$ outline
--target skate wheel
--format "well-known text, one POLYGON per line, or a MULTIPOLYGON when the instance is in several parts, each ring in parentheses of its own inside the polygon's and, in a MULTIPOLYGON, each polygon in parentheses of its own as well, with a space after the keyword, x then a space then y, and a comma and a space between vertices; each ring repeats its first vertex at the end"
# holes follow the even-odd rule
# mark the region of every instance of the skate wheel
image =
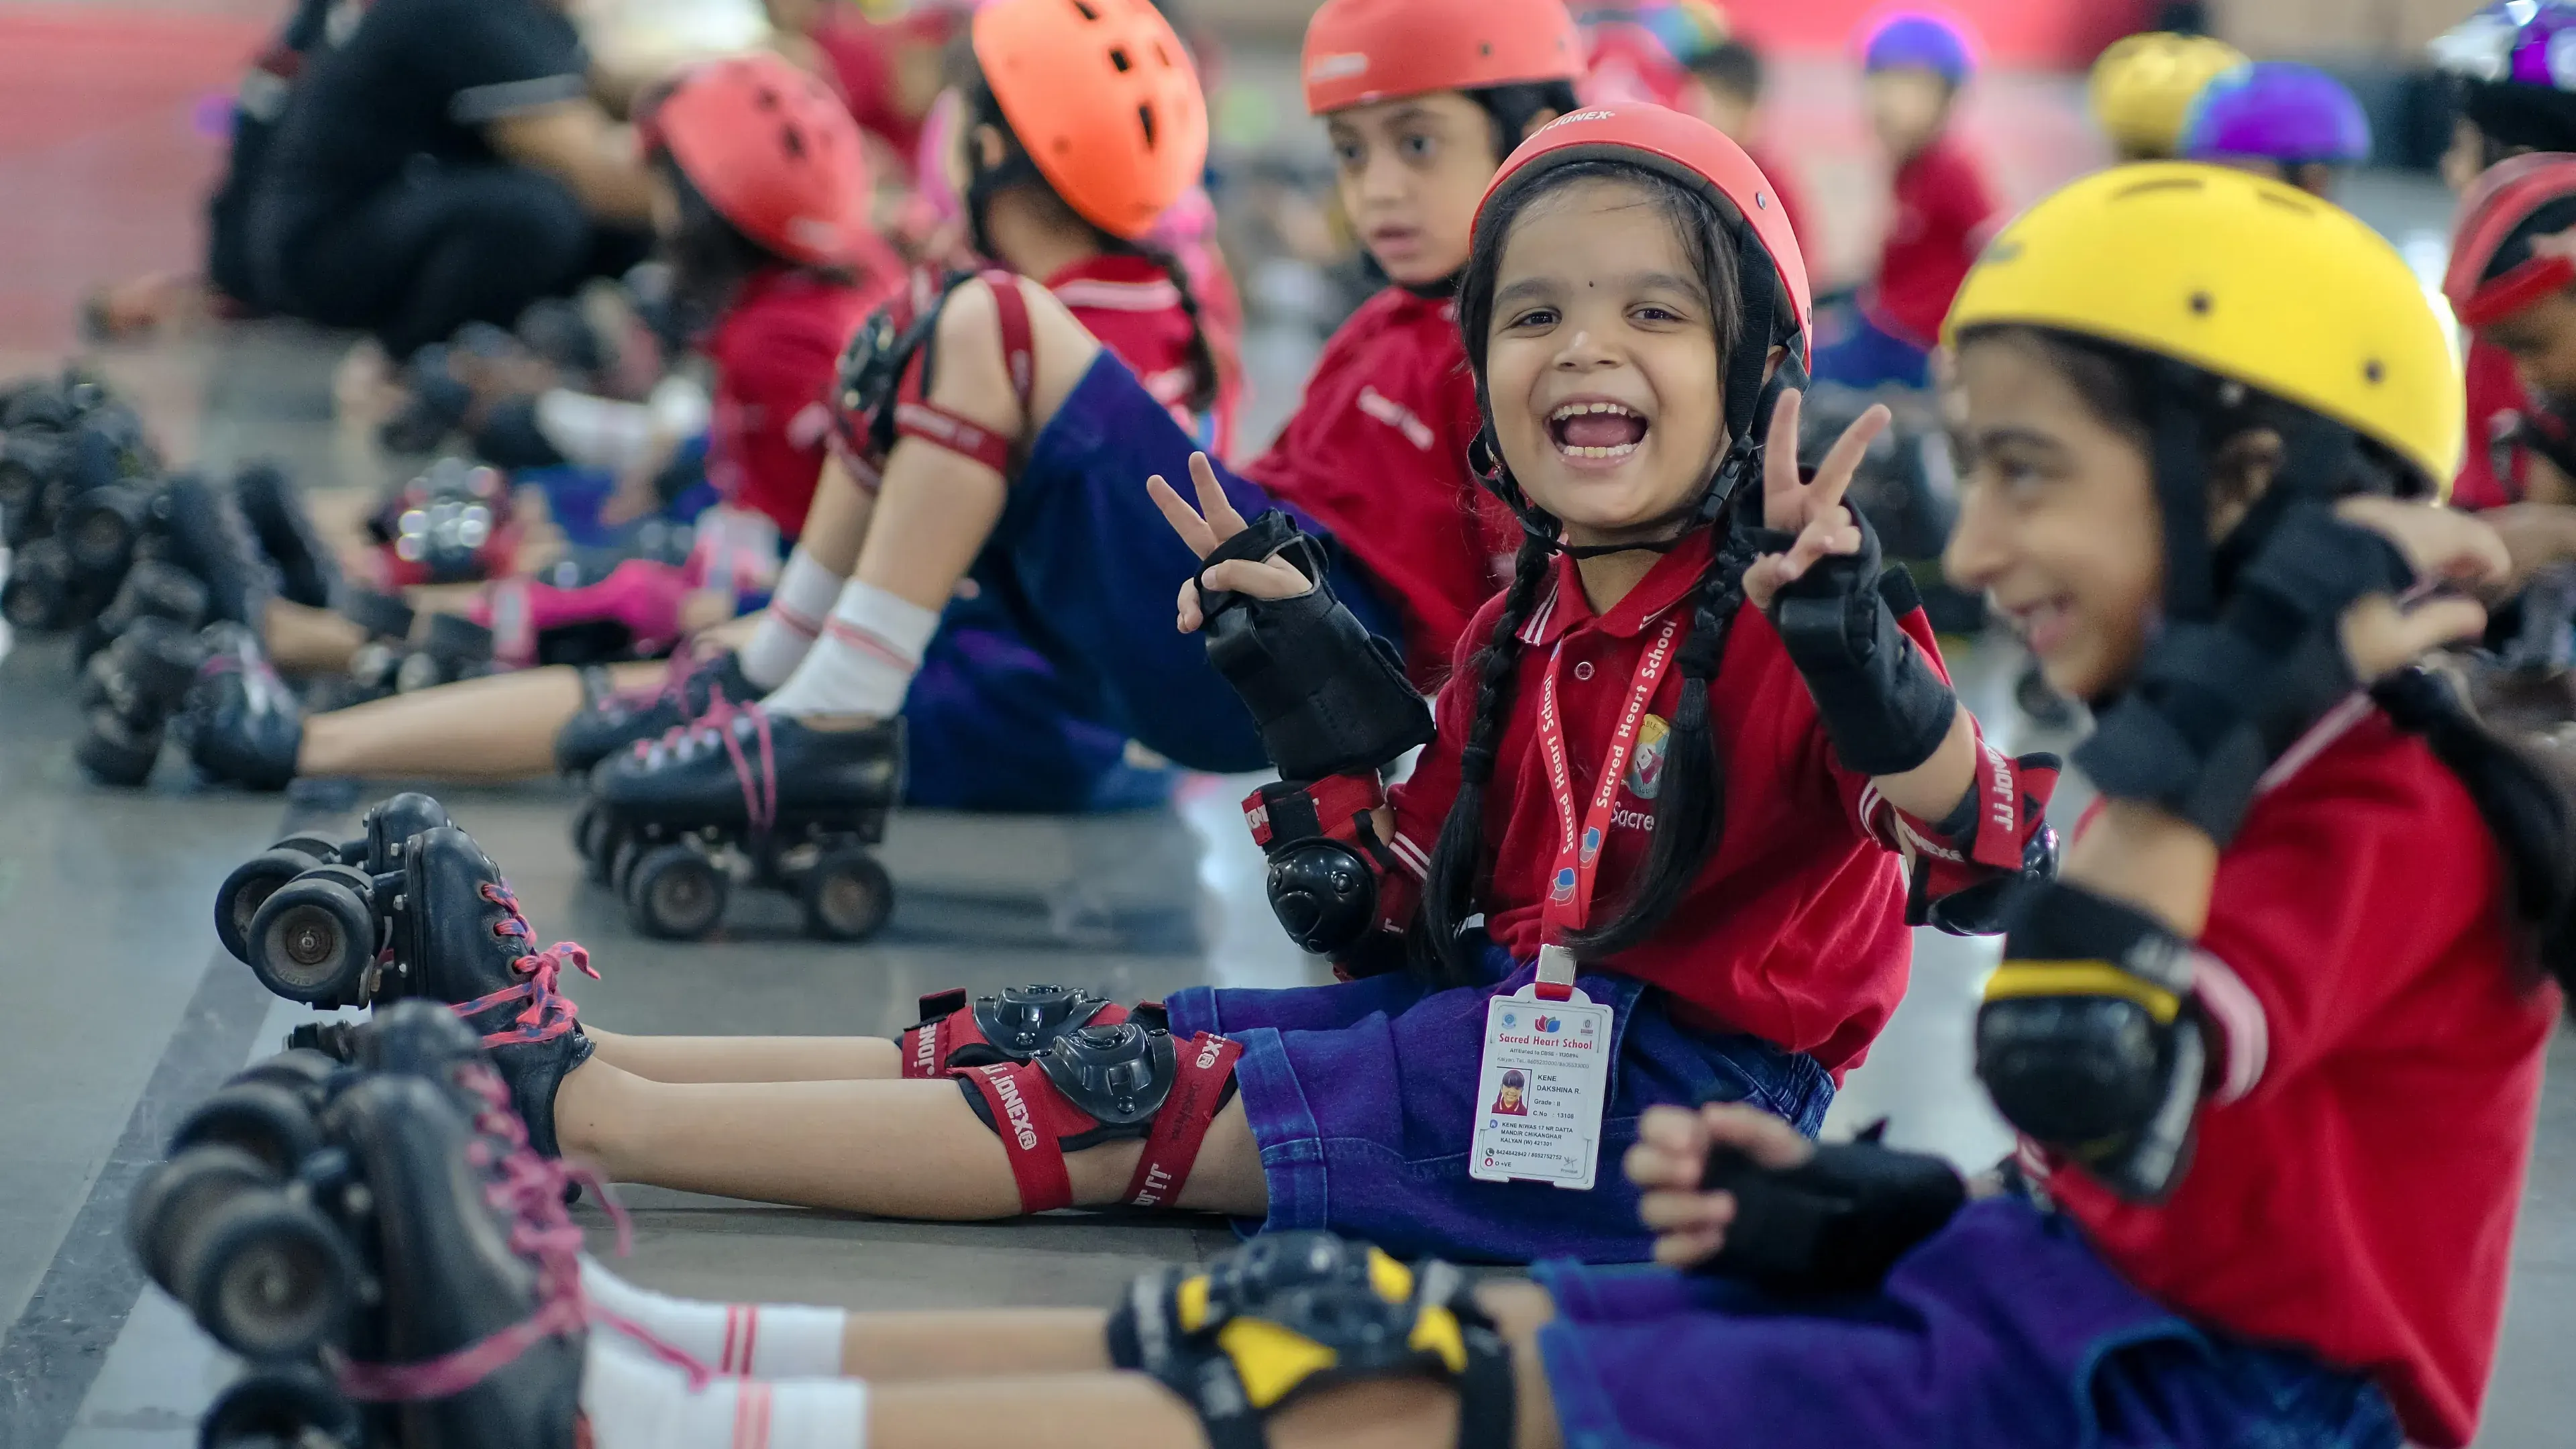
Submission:
POLYGON ((288 1086, 262 1081, 236 1082, 219 1089, 187 1114, 173 1135, 170 1151, 173 1156, 200 1145, 232 1146, 268 1165, 281 1178, 293 1177, 303 1159, 321 1144, 311 1104, 288 1086))
POLYGON ((139 734, 129 730, 110 711, 92 711, 88 728, 75 747, 75 760, 96 783, 121 788, 138 788, 148 780, 158 762, 163 740, 162 731, 156 728, 139 734))
POLYGON ((94 577, 123 573, 130 559, 141 529, 146 502, 135 490, 113 484, 89 490, 63 511, 56 527, 75 568, 94 577))
POLYGON ((893 884, 882 863, 864 850, 847 848, 827 853, 804 873, 801 890, 807 934, 823 939, 850 942, 864 940, 878 933, 890 918, 893 902, 893 884))
POLYGON ((75 595, 72 583, 70 562, 58 538, 36 538, 15 551, 11 574, 5 585, 0 587, 0 612, 13 627, 32 633, 52 632, 70 624, 75 595))
POLYGON ((260 908, 281 886, 331 858, 288 845, 276 846, 236 868, 219 889, 214 915, 220 943, 236 959, 248 963, 252 924, 260 908))
POLYGON ((605 806, 594 797, 586 797, 576 809, 571 824, 571 839, 585 866, 585 877, 594 883, 606 884, 614 861, 615 827, 613 818, 605 806))
POLYGON ((318 1110, 340 1066, 340 1059, 326 1052, 291 1043, 288 1049, 253 1064, 234 1077, 228 1085, 256 1083, 271 1085, 291 1093, 310 1110, 318 1110))
POLYGON ((608 883, 620 896, 624 896, 636 864, 642 856, 654 847, 641 838, 629 835, 617 838, 609 858, 608 883))
POLYGON ((275 1366, 253 1372, 234 1383, 211 1405, 199 1422, 198 1449, 320 1449, 355 1449, 362 1439, 358 1414, 323 1374, 307 1366, 275 1366))
POLYGON ((186 1232, 173 1268, 182 1292, 175 1293, 205 1330, 220 1343, 247 1358, 263 1361, 298 1359, 312 1353, 335 1334, 351 1306, 357 1275, 350 1249, 338 1229, 312 1205, 271 1188, 242 1193, 214 1208, 186 1232))
POLYGON ((286 1040, 286 1057, 317 1056, 328 1063, 353 1063, 356 1056, 354 1040, 355 1023, 335 1022, 302 1023, 292 1028, 286 1040))
POLYGON ((310 857, 314 863, 341 863, 342 843, 330 837, 309 833, 297 833, 282 838, 272 843, 270 851, 294 851, 310 857))
POLYGON ((723 918, 730 891, 730 877, 703 854, 689 845, 667 845, 654 848, 633 862, 624 891, 634 925, 644 934, 658 939, 699 940, 713 931, 723 918))
POLYGON ((362 1004, 363 976, 376 958, 379 933, 372 900, 372 882, 361 872, 342 866, 321 866, 278 887, 254 914, 247 936, 247 962, 266 988, 287 999, 325 1007, 362 1004))
POLYGON ((278 1179, 266 1164, 236 1148, 209 1144, 175 1156, 146 1175, 130 1203, 127 1224, 128 1242, 150 1278, 176 1295, 174 1269, 187 1231, 216 1207, 244 1193, 274 1187, 278 1179))

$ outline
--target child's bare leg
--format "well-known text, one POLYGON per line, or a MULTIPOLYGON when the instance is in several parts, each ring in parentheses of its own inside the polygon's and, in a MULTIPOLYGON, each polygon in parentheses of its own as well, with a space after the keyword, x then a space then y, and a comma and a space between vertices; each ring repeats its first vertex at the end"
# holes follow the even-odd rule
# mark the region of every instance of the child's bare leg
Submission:
POLYGON ((822 473, 797 544, 828 570, 846 578, 856 564, 869 529, 876 496, 837 464, 827 464, 822 473))
POLYGON ((270 601, 261 621, 261 639, 273 665, 292 674, 345 671, 356 651, 368 641, 364 628, 334 612, 280 599, 270 601))
MULTIPOLYGON (((298 775, 396 779, 423 777, 478 782, 541 778, 555 771, 554 743, 558 730, 584 706, 580 672, 567 667, 552 667, 464 681, 307 717, 297 762, 298 775)), ((617 689, 648 688, 666 667, 650 662, 616 667, 612 676, 617 689)))
POLYGON ((625 1036, 585 1027, 598 1059, 636 1076, 663 1083, 790 1082, 898 1079, 902 1073, 898 1044, 888 1037, 719 1037, 625 1036))
MULTIPOLYGON (((951 1079, 732 1083, 653 1082, 595 1057, 564 1076, 555 1099, 555 1126, 564 1154, 602 1167, 612 1179, 732 1197, 891 1216, 968 1221, 1018 1216, 1022 1201, 1003 1148, 951 1079)), ((1267 1195, 1258 1153, 1238 1099, 1215 1117, 1177 1206, 1247 1216, 1266 1215, 1267 1195)), ((1075 1204, 1102 1205, 1122 1198, 1142 1156, 1143 1143, 1129 1140, 1076 1151, 1065 1158, 1075 1204)))
POLYGON ((880 1383, 1002 1376, 1112 1372, 1106 1345, 1106 1311, 1092 1309, 1015 1309, 851 1314, 843 1326, 842 1374, 880 1383))

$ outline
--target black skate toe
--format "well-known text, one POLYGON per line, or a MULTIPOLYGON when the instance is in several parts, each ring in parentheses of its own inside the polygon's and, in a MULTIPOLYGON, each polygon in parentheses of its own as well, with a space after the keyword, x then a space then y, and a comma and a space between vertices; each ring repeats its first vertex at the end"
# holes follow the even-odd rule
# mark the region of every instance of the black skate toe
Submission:
POLYGON ((202 636, 207 646, 206 661, 188 694, 180 725, 195 764, 210 777, 257 790, 281 790, 294 779, 301 742, 301 707, 268 663, 250 629, 229 623, 210 626, 202 636))
POLYGON ((742 672, 738 656, 732 650, 692 660, 675 659, 670 673, 653 693, 607 694, 565 723, 555 742, 558 767, 568 776, 588 776, 599 762, 703 719, 711 710, 748 704, 762 693, 742 672))

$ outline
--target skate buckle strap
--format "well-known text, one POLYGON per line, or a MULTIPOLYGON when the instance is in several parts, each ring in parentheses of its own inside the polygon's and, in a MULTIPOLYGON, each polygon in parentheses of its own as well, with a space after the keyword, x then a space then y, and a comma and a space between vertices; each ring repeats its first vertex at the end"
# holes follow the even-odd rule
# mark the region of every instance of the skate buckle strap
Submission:
POLYGON ((1039 1061, 975 1066, 955 1075, 983 1105, 981 1113, 1000 1139, 1026 1214, 1035 1214, 1075 1205, 1066 1154, 1111 1141, 1145 1139, 1145 1151, 1121 1200, 1139 1206, 1169 1205, 1181 1193, 1214 1114, 1224 1105, 1240 1045, 1230 1039, 1202 1033, 1186 1041, 1169 1037, 1170 1073, 1166 1093, 1148 1109, 1151 1117, 1105 1120, 1093 1113, 1109 1110, 1098 1103, 1079 1105, 1039 1061))
POLYGON ((1171 1092, 1159 1110, 1124 1201, 1142 1207, 1169 1206, 1182 1192, 1214 1117, 1228 1099, 1226 1089, 1243 1049, 1239 1041, 1202 1032, 1186 1042, 1178 1042, 1176 1078, 1171 1092))
MULTIPOLYGON (((591 965, 585 947, 563 940, 543 950, 520 955, 511 962, 512 970, 527 980, 454 1007, 456 1014, 469 1020, 484 1012, 522 999, 529 1003, 512 1028, 484 1035, 486 1047, 543 1042, 566 1034, 576 1027, 577 1007, 558 991, 560 970, 567 964, 597 980, 601 974, 591 965)), ((478 888, 483 899, 509 913, 492 927, 493 935, 504 940, 533 941, 534 932, 507 886, 487 881, 478 888)))

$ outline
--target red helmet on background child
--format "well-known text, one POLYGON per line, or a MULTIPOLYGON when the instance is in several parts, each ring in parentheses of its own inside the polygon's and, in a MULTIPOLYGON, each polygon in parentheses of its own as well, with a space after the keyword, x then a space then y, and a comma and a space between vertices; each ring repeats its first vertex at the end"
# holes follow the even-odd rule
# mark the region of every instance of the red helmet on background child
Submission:
POLYGON ((1309 113, 1318 116, 1364 104, 1439 91, 1473 91, 1521 83, 1579 80, 1585 69, 1583 41, 1562 0, 1327 0, 1308 23, 1301 68, 1309 113))
POLYGON ((2576 262, 2565 256, 2536 253, 2498 275, 2488 276, 2510 240, 2545 207, 2576 196, 2576 156, 2543 152, 2510 157, 2485 171, 2463 200, 2455 233, 2451 260, 2444 282, 2444 293, 2460 323, 2482 329, 2576 284, 2576 262))
POLYGON ((853 261, 866 237, 870 184, 858 128, 843 103, 821 81, 774 54, 761 53, 707 62, 681 73, 662 96, 639 114, 638 134, 647 154, 665 151, 709 206, 747 237, 788 260, 826 267, 853 261))

